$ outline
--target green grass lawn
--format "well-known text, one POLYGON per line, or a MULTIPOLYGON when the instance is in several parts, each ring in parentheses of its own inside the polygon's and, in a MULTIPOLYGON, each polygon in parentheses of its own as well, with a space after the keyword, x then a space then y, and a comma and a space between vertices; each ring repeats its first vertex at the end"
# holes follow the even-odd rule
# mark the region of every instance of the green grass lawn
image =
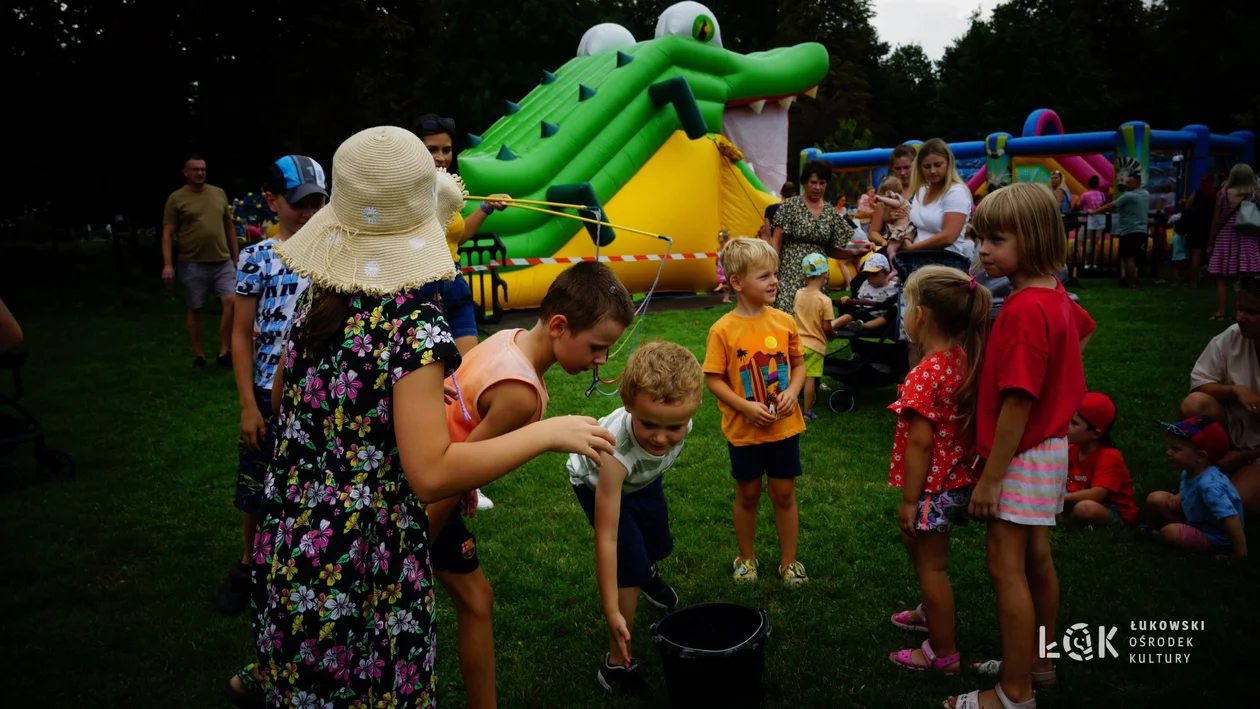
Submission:
MULTIPOLYGON (((240 551, 239 515, 232 506, 238 410, 230 371, 192 370, 176 296, 109 288, 85 297, 62 297, 60 307, 14 304, 33 352, 25 372, 29 404, 45 422, 51 443, 76 455, 78 479, 7 489, 0 499, 4 552, 0 658, 13 707, 23 698, 35 706, 219 707, 218 685, 251 656, 252 639, 247 616, 223 619, 210 610, 217 584, 240 551)), ((992 684, 968 675, 947 678, 899 670, 885 659, 889 652, 921 642, 922 636, 894 629, 887 616, 918 602, 915 577, 897 538, 896 493, 885 481, 894 420, 886 409, 894 390, 863 391, 854 412, 838 415, 825 411, 803 436, 804 477, 798 483, 801 526, 800 556, 813 578, 807 587, 789 590, 768 576, 755 587, 735 587, 728 576, 736 548, 731 522, 733 489, 715 401, 708 396, 679 463, 665 479, 677 546, 660 568, 686 603, 726 600, 767 609, 774 628, 766 659, 769 705, 816 707, 931 707, 950 694, 992 684)), ((1040 693, 1042 707, 1242 706, 1253 649, 1260 627, 1258 564, 1167 552, 1127 531, 1053 531, 1062 592, 1061 629, 1073 623, 1121 626, 1113 641, 1122 658, 1082 662, 1060 659, 1060 689, 1040 693), (1202 619, 1207 627, 1194 634, 1189 666, 1129 665, 1131 620, 1202 619)), ((567 482, 562 456, 548 454, 485 489, 498 506, 471 522, 495 596, 501 706, 661 706, 608 700, 593 680, 607 641, 593 574, 592 533, 567 482)), ((1134 474, 1139 502, 1153 489, 1175 489, 1177 472, 1167 468, 1154 417, 1173 418, 1197 353, 1221 326, 1206 319, 1213 306, 1209 293, 1162 288, 1121 291, 1107 279, 1075 289, 1100 326, 1084 358, 1090 387, 1112 395, 1120 412, 1115 438, 1134 474)), ((993 592, 984 566, 984 529, 974 525, 956 534, 952 570, 964 663, 997 656, 1000 644, 993 592)), ((701 356, 708 327, 724 311, 714 309, 651 314, 645 333, 679 342, 701 356)), ((463 706, 451 605, 439 591, 439 686, 443 705, 463 706)), ((550 374, 551 413, 607 414, 620 400, 582 396, 589 379, 550 374)), ((666 694, 649 627, 660 615, 643 603, 632 640, 659 699, 666 694)), ((768 499, 762 507, 758 553, 772 569, 778 553, 768 499)))

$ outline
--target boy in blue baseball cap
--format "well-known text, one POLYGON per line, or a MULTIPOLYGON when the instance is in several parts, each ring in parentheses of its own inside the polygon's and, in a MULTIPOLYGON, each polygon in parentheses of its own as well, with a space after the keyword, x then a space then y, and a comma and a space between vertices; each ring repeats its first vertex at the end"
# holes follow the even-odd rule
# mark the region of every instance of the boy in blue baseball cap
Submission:
POLYGON ((1152 492, 1147 499, 1146 517, 1148 522, 1142 529, 1157 536, 1168 545, 1182 549, 1245 557, 1247 553, 1243 522, 1243 505, 1240 497, 1229 478, 1217 467, 1217 463, 1229 453, 1229 439, 1223 427, 1212 417, 1198 416, 1175 423, 1158 422, 1165 432, 1166 454, 1172 467, 1182 469, 1179 492, 1175 495, 1165 491, 1152 492))
POLYGON ((822 376, 828 338, 834 329, 832 325, 834 313, 832 300, 823 290, 829 275, 829 265, 826 257, 820 253, 810 253, 803 258, 802 267, 804 286, 796 291, 793 310, 804 351, 806 374, 803 413, 805 420, 812 421, 817 418, 813 410, 818 384, 822 376))
POLYGON ((234 318, 231 343, 233 366, 241 409, 238 471, 235 504, 243 514, 243 554, 220 588, 214 606, 222 614, 237 614, 247 606, 254 552, 253 546, 264 477, 274 451, 274 417, 271 404, 272 385, 293 318, 296 303, 310 282, 290 270, 273 251, 275 245, 288 239, 325 205, 328 195, 325 172, 318 162, 306 156, 288 155, 272 163, 263 190, 268 205, 277 216, 279 228, 274 236, 242 249, 238 260, 234 318))

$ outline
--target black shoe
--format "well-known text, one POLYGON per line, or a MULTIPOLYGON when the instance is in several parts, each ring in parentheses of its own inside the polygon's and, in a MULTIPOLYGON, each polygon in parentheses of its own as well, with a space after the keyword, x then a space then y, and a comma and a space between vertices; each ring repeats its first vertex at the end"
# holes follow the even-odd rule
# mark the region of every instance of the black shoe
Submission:
POLYGON ((845 326, 851 332, 860 334, 865 330, 864 322, 860 320, 853 320, 845 326))
POLYGON ((219 366, 226 368, 232 368, 232 359, 230 353, 222 353, 217 356, 217 362, 219 366))
POLYGON ((641 675, 639 661, 632 659, 628 667, 610 664, 610 655, 606 655, 597 673, 597 680, 602 687, 610 692, 627 696, 645 696, 649 694, 649 690, 641 675))
POLYGON ((206 365, 206 360, 204 356, 198 356, 194 358, 193 363, 194 368, 204 368, 206 365))
POLYGON ((250 599, 251 573, 252 568, 238 562, 229 573, 227 577, 220 587, 214 605, 215 610, 219 613, 225 615, 236 615, 248 607, 250 599))
POLYGON ((679 600, 677 595, 670 585, 663 580, 653 564, 652 570, 653 574, 651 579, 641 587, 643 594, 652 605, 665 610, 673 610, 677 605, 679 600))

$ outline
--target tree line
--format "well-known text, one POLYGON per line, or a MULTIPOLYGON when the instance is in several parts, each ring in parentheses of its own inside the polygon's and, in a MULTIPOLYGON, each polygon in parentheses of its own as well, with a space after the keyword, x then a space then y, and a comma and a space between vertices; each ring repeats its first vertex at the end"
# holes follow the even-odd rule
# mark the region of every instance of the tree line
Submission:
MULTIPOLYGON (((270 159, 291 152, 306 153, 328 165, 337 145, 355 130, 382 123, 410 126, 426 111, 456 117, 461 131, 480 133, 502 114, 504 99, 519 100, 538 82, 541 69, 553 70, 572 58, 584 30, 601 22, 619 22, 641 40, 653 37, 657 16, 672 0, 378 0, 367 2, 309 0, 299 3, 173 0, 18 0, 9 27, 10 180, 0 220, 26 219, 61 227, 126 215, 134 224, 157 224, 166 193, 180 185, 179 164, 192 152, 207 157, 212 180, 234 196, 258 187, 270 159)), ((1251 0, 1222 0, 1207 5, 1189 0, 1010 0, 986 18, 976 16, 936 63, 916 45, 891 48, 872 27, 873 5, 867 0, 706 0, 720 24, 725 48, 744 53, 808 41, 822 42, 831 53, 831 69, 816 100, 798 100, 793 109, 789 147, 795 152, 815 144, 831 150, 891 145, 909 138, 980 139, 992 131, 1018 132, 1031 109, 1054 107, 1070 131, 1107 130, 1129 120, 1144 120, 1161 129, 1203 122, 1217 132, 1257 128, 1260 92, 1249 50, 1256 14, 1251 0)))

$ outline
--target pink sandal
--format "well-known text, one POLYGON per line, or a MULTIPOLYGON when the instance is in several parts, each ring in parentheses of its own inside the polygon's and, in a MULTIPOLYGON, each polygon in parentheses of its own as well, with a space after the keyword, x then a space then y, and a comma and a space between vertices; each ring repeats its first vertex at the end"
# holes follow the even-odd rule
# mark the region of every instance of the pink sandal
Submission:
POLYGON ((928 628, 926 616, 920 603, 915 609, 907 611, 902 611, 892 615, 891 620, 892 624, 900 629, 922 632, 928 632, 928 628), (917 614, 919 621, 911 620, 913 614, 917 614))
POLYGON ((910 669, 920 671, 931 670, 948 676, 958 674, 958 669, 948 671, 948 667, 960 661, 960 653, 956 652, 946 657, 937 657, 930 644, 930 640, 925 640, 920 648, 924 657, 930 665, 924 666, 916 664, 912 658, 913 649, 905 649, 889 655, 889 659, 895 664, 910 669))

